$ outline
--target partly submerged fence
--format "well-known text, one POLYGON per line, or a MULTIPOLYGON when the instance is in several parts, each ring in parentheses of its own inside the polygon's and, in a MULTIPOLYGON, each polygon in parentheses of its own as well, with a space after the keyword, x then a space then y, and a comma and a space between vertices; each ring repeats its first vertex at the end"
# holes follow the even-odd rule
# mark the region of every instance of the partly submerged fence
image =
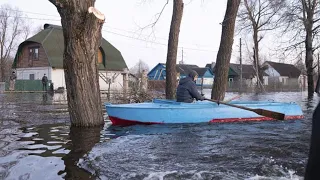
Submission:
MULTIPOLYGON (((269 81, 268 84, 263 86, 263 90, 261 91, 272 92, 295 91, 302 91, 306 90, 306 86, 299 82, 298 79, 294 78, 290 79, 290 78, 285 81, 286 82, 273 81, 269 81)), ((251 93, 249 92, 254 92, 258 91, 256 83, 251 83, 248 81, 243 81, 242 86, 241 85, 240 81, 231 81, 227 83, 227 92, 246 92, 251 93)), ((164 94, 166 85, 165 80, 149 80, 148 83, 148 90, 150 91, 163 92, 164 94)), ((209 89, 212 87, 203 87, 203 89, 209 89)), ((200 85, 199 87, 198 86, 199 90, 201 89, 200 85)))
MULTIPOLYGON (((14 87, 14 91, 43 91, 43 87, 42 82, 41 80, 16 80, 15 83, 14 87)), ((6 82, 5 89, 7 91, 8 91, 10 86, 9 82, 6 82)), ((49 85, 51 82, 51 80, 49 80, 47 86, 48 91, 49 89, 49 85)))

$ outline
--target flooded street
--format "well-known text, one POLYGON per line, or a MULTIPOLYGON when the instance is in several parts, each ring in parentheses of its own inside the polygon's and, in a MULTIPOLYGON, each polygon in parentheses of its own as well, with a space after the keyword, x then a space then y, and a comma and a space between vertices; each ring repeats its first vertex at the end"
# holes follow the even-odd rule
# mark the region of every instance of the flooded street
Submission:
MULTIPOLYGON (((54 96, 37 93, 29 94, 0 94, 0 179, 53 179, 110 179, 137 180, 144 179, 148 180, 169 179, 227 179, 269 180, 280 179, 303 179, 309 148, 309 142, 311 131, 311 119, 313 111, 319 101, 318 96, 308 100, 306 92, 283 92, 279 93, 269 93, 257 96, 253 94, 245 94, 238 100, 270 100, 286 102, 296 102, 302 107, 305 118, 301 120, 210 124, 183 124, 118 127, 112 126, 108 120, 103 128, 94 128, 86 129, 74 128, 70 129, 66 103, 66 99, 63 95, 55 94, 54 96)), ((228 93, 227 99, 237 94, 228 93)), ((206 97, 210 97, 210 91, 206 91, 206 97)))

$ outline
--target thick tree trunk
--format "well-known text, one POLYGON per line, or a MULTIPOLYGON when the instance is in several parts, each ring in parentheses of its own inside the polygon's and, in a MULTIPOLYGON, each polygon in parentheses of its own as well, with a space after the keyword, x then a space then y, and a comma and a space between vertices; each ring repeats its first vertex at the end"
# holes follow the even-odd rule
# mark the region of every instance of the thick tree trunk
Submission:
POLYGON ((170 29, 168 44, 167 56, 166 67, 166 98, 169 99, 175 99, 176 86, 177 80, 176 65, 177 53, 179 37, 181 21, 182 21, 183 10, 184 4, 183 5, 183 0, 174 0, 172 17, 170 29))
POLYGON ((212 90, 211 99, 219 100, 223 100, 224 98, 227 87, 228 75, 229 68, 233 42, 234 37, 234 33, 235 21, 237 14, 240 2, 240 0, 228 0, 226 12, 224 18, 224 20, 222 24, 222 31, 220 45, 219 50, 217 56, 215 70, 215 75, 214 82, 212 90))
POLYGON ((100 89, 98 80, 97 59, 98 55, 97 54, 100 44, 102 36, 101 31, 104 20, 100 20, 92 14, 88 12, 89 7, 94 6, 95 0, 83 0, 61 1, 49 0, 56 6, 61 17, 61 21, 63 29, 64 41, 65 46, 64 53, 64 58, 63 62, 65 71, 65 77, 69 112, 72 126, 80 126, 84 127, 95 126, 100 126, 104 124, 100 94, 100 89))
POLYGON ((308 90, 308 96, 313 96, 314 92, 314 84, 313 77, 314 73, 313 66, 313 51, 312 42, 313 44, 312 35, 312 25, 310 28, 310 25, 307 25, 306 32, 305 46, 306 48, 306 55, 305 62, 307 70, 307 74, 308 90))

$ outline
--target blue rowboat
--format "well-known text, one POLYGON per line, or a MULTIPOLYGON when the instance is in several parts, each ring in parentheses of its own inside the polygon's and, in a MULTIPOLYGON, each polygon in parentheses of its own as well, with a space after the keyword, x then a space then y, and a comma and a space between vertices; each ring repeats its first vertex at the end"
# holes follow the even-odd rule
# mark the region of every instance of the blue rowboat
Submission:
MULTIPOLYGON (((155 99, 151 102, 129 104, 115 104, 105 103, 106 111, 113 125, 123 125, 146 124, 178 123, 200 123, 209 122, 213 123, 218 122, 255 121, 270 120, 276 120, 268 117, 261 116, 251 111, 241 109, 229 106, 208 101, 197 101, 193 103, 183 103, 172 100, 155 99)), ((290 103, 266 101, 232 101, 230 104, 256 109, 258 108, 277 112, 285 114, 285 120, 303 119, 303 113, 300 106, 295 103, 290 103)))

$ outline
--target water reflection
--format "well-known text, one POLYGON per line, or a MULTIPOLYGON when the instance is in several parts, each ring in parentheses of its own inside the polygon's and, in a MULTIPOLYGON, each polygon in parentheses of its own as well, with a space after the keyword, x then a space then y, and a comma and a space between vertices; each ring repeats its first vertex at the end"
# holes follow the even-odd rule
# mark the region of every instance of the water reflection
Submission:
MULTIPOLYGON (((17 168, 8 168, 7 178, 17 178, 28 177, 31 179, 40 179, 45 177, 51 179, 94 179, 95 177, 88 171, 78 166, 78 162, 92 149, 94 145, 100 141, 100 133, 103 127, 91 128, 80 128, 74 127, 70 128, 65 124, 58 124, 54 125, 43 125, 36 127, 21 127, 22 133, 20 138, 15 146, 23 146, 17 149, 18 153, 9 154, 4 158, 11 159, 19 159, 16 163, 15 167, 22 167, 31 164, 26 170, 17 170, 17 168), (32 164, 38 161, 42 162, 46 165, 36 164, 32 164), (47 164, 52 164, 53 167, 48 168, 47 164), (53 172, 49 175, 45 175, 48 171, 53 172), (36 172, 32 172, 32 168, 36 169, 36 172), (18 156, 22 157, 24 158, 18 158, 18 156)), ((0 161, 0 168, 5 167, 3 163, 5 163, 0 161)), ((14 163, 9 161, 4 164, 14 163)), ((0 176, 1 178, 1 171, 0 176)))
POLYGON ((91 150, 95 144, 99 142, 100 138, 100 131, 103 129, 98 127, 96 128, 83 128, 71 127, 69 135, 70 137, 71 142, 69 145, 70 150, 71 150, 67 155, 62 158, 64 160, 65 168, 64 170, 59 172, 59 174, 61 174, 66 173, 65 179, 91 179, 95 178, 91 175, 91 173, 82 168, 77 165, 79 161, 80 157, 81 158, 91 150))

